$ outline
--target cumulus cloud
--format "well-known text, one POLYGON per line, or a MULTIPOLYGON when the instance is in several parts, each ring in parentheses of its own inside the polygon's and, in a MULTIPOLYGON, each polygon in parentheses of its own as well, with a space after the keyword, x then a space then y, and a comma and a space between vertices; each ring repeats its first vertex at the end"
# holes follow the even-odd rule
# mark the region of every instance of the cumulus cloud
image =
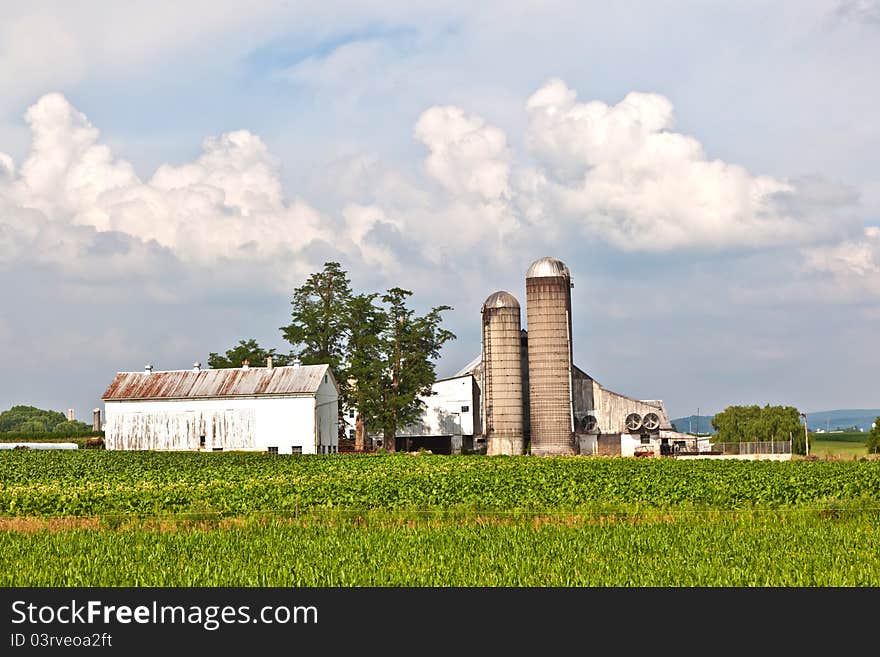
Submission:
MULTIPOLYGON (((10 262, 40 251, 40 257, 82 268, 82 254, 103 252, 116 268, 146 269, 163 259, 208 269, 238 263, 257 271, 303 275, 320 266, 322 256, 337 252, 387 278, 412 269, 414 257, 423 269, 509 266, 512 256, 527 263, 537 251, 567 250, 573 239, 585 236, 631 252, 668 252, 683 248, 752 249, 839 244, 843 255, 852 241, 865 256, 847 258, 869 271, 873 236, 863 238, 854 211, 859 196, 848 187, 813 178, 786 181, 750 173, 744 167, 708 157, 698 139, 676 132, 672 102, 660 95, 632 92, 614 106, 598 101, 582 102, 562 80, 544 83, 524 104, 529 126, 522 140, 532 159, 518 161, 506 133, 481 117, 449 104, 425 109, 415 123, 412 136, 426 147, 420 176, 398 173, 374 156, 360 155, 337 169, 334 185, 323 188, 334 200, 330 214, 322 214, 305 200, 285 194, 279 175, 280 163, 258 135, 243 129, 204 139, 201 155, 186 163, 160 165, 149 179, 141 180, 130 163, 115 155, 89 120, 60 94, 47 94, 26 111, 33 147, 20 167, 0 152, 0 261, 10 262)), ((814 258, 809 267, 831 267, 814 258)))
MULTIPOLYGON (((742 166, 707 157, 702 145, 693 137, 675 132, 672 103, 661 95, 632 92, 614 106, 598 101, 581 103, 563 81, 554 78, 529 97, 526 108, 530 122, 525 141, 538 166, 524 178, 533 197, 530 204, 537 215, 550 214, 594 237, 598 236, 624 250, 663 251, 683 247, 748 248, 811 243, 852 229, 856 222, 852 215, 841 217, 804 202, 801 185, 751 173, 742 166), (788 211, 794 205, 805 211, 788 211)), ((824 205, 848 205, 852 198, 823 198, 824 205)))
POLYGON ((806 268, 810 270, 827 273, 844 278, 876 279, 878 292, 880 292, 880 227, 865 227, 863 239, 858 240, 846 241, 823 248, 816 247, 804 250, 806 268))
POLYGON ((460 196, 466 195, 486 200, 509 198, 510 154, 504 133, 499 129, 486 123, 482 118, 466 114, 462 109, 451 106, 431 107, 421 114, 415 126, 414 135, 427 146, 430 152, 424 163, 426 172, 453 194, 460 196))
MULTIPOLYGON (((288 201, 284 197, 278 171, 279 163, 259 137, 243 129, 204 140, 202 154, 194 161, 177 166, 161 165, 149 181, 140 180, 129 162, 115 157, 86 116, 74 108, 60 93, 47 94, 26 111, 26 118, 32 133, 32 149, 17 173, 10 157, 0 154, 0 202, 4 215, 0 257, 8 261, 37 251, 60 262, 73 263, 96 241, 95 233, 117 233, 131 240, 165 249, 180 261, 207 267, 225 260, 260 261, 276 259, 287 268, 308 264, 292 257, 315 241, 332 237, 317 211, 299 199, 288 201)), ((139 260, 129 253, 132 268, 139 260)))

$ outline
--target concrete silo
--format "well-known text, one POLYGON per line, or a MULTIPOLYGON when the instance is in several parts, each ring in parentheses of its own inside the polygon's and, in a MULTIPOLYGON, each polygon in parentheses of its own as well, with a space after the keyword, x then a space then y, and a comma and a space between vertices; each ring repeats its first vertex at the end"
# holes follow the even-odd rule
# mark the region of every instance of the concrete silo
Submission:
POLYGON ((481 308, 482 340, 484 430, 488 443, 486 452, 490 455, 515 455, 524 453, 523 414, 523 393, 520 304, 513 295, 505 291, 498 291, 489 296, 481 308))
POLYGON ((532 263, 526 274, 526 294, 528 337, 528 366, 529 384, 531 453, 537 455, 576 455, 572 402, 571 285, 569 270, 562 261, 547 256, 532 263))

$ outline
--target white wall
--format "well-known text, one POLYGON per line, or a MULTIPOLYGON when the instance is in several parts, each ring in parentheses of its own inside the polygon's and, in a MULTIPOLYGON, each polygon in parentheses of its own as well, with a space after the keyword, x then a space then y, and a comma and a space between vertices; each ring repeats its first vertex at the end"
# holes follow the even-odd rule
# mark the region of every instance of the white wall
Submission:
POLYGON ((324 379, 319 386, 315 399, 315 414, 317 418, 319 441, 318 451, 325 453, 336 453, 338 449, 338 431, 339 427, 338 404, 338 393, 337 389, 329 376, 325 375, 324 379))
POLYGON ((278 447, 279 453, 291 453, 294 446, 300 447, 303 453, 317 453, 320 444, 328 446, 337 445, 335 387, 331 395, 319 388, 318 396, 324 403, 316 408, 316 398, 310 395, 278 398, 244 398, 132 401, 105 401, 105 444, 108 449, 148 449, 199 450, 199 435, 205 435, 205 451, 220 447, 226 450, 243 450, 264 451, 270 446, 278 447), (320 430, 320 443, 315 431, 317 419, 320 430))
POLYGON ((474 418, 479 409, 475 408, 474 389, 474 378, 470 375, 438 381, 433 384, 432 389, 433 395, 420 397, 427 405, 421 420, 398 431, 398 436, 412 436, 473 435, 475 424, 474 418), (465 412, 462 407, 468 407, 465 412))

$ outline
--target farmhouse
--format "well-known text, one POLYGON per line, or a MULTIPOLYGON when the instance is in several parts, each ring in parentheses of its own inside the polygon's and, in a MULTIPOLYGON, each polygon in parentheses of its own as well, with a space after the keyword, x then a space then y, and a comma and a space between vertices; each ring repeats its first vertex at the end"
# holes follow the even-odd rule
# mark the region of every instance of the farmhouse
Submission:
POLYGON ((190 370, 155 371, 148 364, 142 372, 119 372, 102 396, 105 406, 105 445, 108 450, 128 450, 254 451, 293 454, 335 453, 338 448, 338 408, 339 388, 328 365, 300 365, 272 367, 271 360, 267 367, 252 368, 245 363, 242 368, 202 369, 197 362, 190 370))

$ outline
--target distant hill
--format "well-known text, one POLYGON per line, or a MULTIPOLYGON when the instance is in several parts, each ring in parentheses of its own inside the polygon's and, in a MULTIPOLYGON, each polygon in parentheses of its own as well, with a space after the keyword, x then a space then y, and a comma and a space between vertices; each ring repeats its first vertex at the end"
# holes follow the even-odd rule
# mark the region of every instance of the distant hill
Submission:
MULTIPOLYGON (((844 430, 854 427, 870 432, 872 424, 880 414, 880 409, 839 409, 826 411, 807 412, 807 421, 809 430, 814 431, 820 429, 824 431, 844 430)), ((686 433, 716 433, 711 424, 712 416, 700 416, 693 415, 670 420, 678 431, 686 433)))
POLYGON ((807 412, 807 421, 808 427, 812 432, 818 429, 831 431, 847 429, 853 427, 870 432, 872 424, 880 414, 880 409, 842 409, 817 412, 807 412))
POLYGON ((685 433, 693 433, 712 434, 717 433, 711 423, 713 416, 698 415, 691 415, 686 417, 673 419, 671 421, 677 431, 685 433))

